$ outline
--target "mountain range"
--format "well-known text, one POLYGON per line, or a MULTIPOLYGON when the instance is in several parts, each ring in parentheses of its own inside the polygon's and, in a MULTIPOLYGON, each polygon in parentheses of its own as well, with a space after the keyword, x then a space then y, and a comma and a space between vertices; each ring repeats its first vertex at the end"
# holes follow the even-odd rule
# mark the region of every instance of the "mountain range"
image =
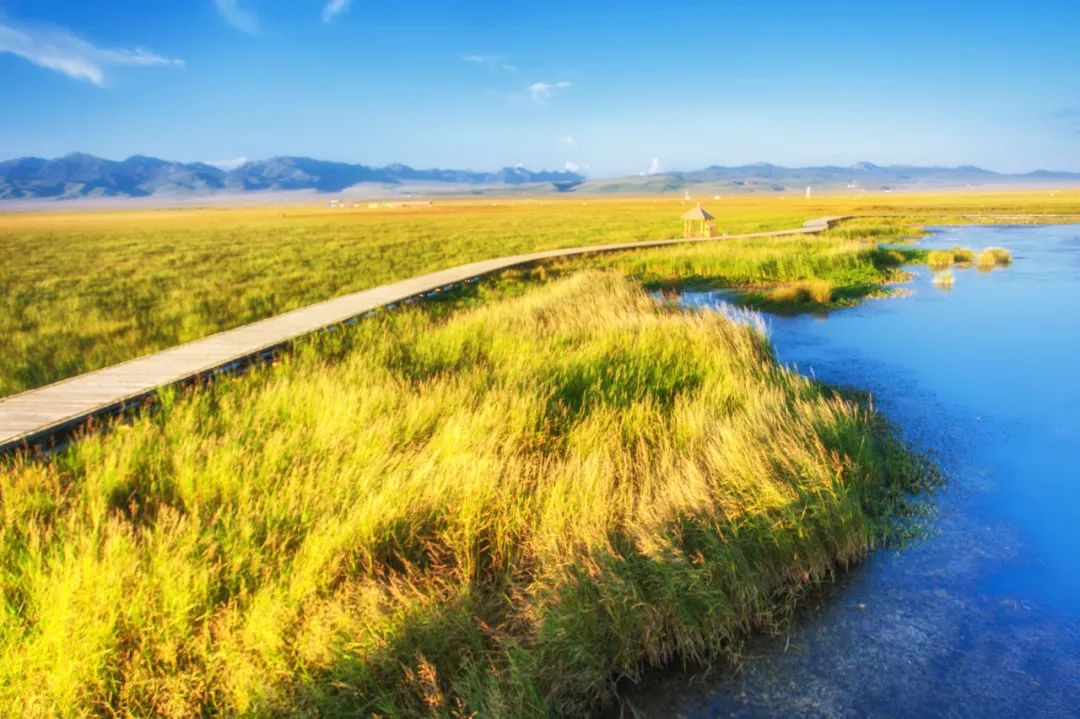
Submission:
POLYGON ((533 171, 520 167, 505 167, 495 172, 443 169, 418 169, 400 164, 377 167, 296 157, 281 157, 247 162, 228 170, 206 163, 181 163, 138 155, 117 162, 77 152, 54 160, 26 157, 0 162, 0 200, 228 195, 252 192, 305 190, 322 193, 353 192, 488 193, 523 191, 535 192, 630 193, 693 191, 722 192, 793 192, 809 186, 824 190, 869 191, 976 186, 1080 185, 1080 173, 1040 171, 1023 174, 1004 174, 972 166, 951 167, 881 166, 864 161, 850 166, 817 166, 793 168, 761 163, 729 167, 716 165, 689 172, 672 172, 620 178, 588 180, 578 173, 562 171, 533 171))
POLYGON ((975 186, 1022 186, 1073 185, 1080 184, 1080 173, 1041 171, 1022 174, 1000 173, 969 165, 954 167, 899 165, 882 166, 869 162, 861 162, 848 166, 785 167, 766 163, 756 163, 738 166, 715 165, 691 172, 675 172, 605 180, 590 180, 575 188, 583 192, 659 192, 683 190, 737 192, 772 192, 799 191, 808 186, 817 189, 848 192, 956 188, 975 186))
POLYGON ((477 172, 464 170, 418 169, 399 164, 381 167, 317 160, 304 157, 280 157, 248 162, 228 171, 206 163, 179 163, 138 155, 119 162, 80 153, 75 153, 56 159, 26 157, 0 162, 0 199, 108 197, 145 197, 155 195, 195 195, 260 191, 312 190, 325 193, 338 192, 357 185, 372 184, 387 186, 441 185, 451 187, 513 186, 538 183, 553 183, 559 187, 571 186, 585 179, 576 173, 556 171, 531 171, 521 167, 505 167, 495 172, 477 172))

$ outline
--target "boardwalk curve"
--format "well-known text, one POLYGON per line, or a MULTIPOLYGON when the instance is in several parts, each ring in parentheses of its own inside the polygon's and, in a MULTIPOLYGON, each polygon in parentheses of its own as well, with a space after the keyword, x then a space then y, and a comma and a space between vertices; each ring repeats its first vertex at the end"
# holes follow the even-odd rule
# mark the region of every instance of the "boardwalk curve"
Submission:
POLYGON ((654 240, 549 250, 473 262, 341 296, 218 333, 142 357, 86 373, 0 399, 0 452, 43 444, 55 436, 65 434, 95 417, 118 413, 140 404, 160 388, 227 371, 266 357, 287 344, 306 335, 358 318, 368 312, 432 293, 506 269, 545 260, 630 249, 640 249, 730 239, 815 234, 828 229, 831 223, 851 217, 847 215, 812 219, 795 229, 738 234, 724 237, 654 240))

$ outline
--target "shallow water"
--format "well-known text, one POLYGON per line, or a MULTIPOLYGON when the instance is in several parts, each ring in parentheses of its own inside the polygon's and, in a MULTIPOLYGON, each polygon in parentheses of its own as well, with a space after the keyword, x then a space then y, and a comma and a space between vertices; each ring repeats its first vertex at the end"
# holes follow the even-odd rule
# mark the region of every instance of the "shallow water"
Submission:
MULTIPOLYGON (((1013 266, 986 274, 955 269, 956 285, 946 292, 931 285, 931 272, 919 267, 908 297, 876 300, 824 317, 768 317, 765 321, 780 359, 828 383, 872 390, 877 407, 894 420, 914 445, 932 453, 945 472, 947 484, 932 500, 937 509, 928 536, 899 551, 879 551, 805 612, 785 636, 754 639, 747 648, 748 659, 737 673, 671 677, 633 701, 648 716, 870 716, 893 717, 938 716, 1080 716, 1080 299, 1080 226, 941 227, 922 243, 928 247, 1008 247, 1016 256, 1013 266)), ((713 307, 724 302, 722 293, 687 293, 683 300, 693 306, 713 307)))

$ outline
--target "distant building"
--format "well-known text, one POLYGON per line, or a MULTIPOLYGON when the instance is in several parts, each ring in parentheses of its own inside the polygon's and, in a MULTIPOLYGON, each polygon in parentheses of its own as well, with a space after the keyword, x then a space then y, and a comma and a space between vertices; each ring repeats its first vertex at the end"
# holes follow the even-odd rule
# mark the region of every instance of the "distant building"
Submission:
POLYGON ((715 236, 715 228, 713 224, 714 216, 706 210, 698 203, 695 208, 683 214, 682 218, 684 225, 684 238, 699 237, 710 237, 715 236))

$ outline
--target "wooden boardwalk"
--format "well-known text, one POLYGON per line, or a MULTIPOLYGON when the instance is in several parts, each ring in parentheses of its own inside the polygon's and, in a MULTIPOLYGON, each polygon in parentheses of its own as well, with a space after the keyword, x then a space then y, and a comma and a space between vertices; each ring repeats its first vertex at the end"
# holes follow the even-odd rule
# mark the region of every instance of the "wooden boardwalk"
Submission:
POLYGON ((700 238, 645 241, 551 250, 486 260, 462 265, 331 299, 148 355, 0 399, 0 452, 48 443, 53 438, 67 433, 95 417, 114 414, 140 405, 159 388, 227 371, 268 356, 295 339, 359 317, 373 310, 427 295, 501 270, 545 260, 620 250, 739 238, 766 237, 819 233, 848 215, 813 219, 794 229, 733 235, 722 238, 700 238))

